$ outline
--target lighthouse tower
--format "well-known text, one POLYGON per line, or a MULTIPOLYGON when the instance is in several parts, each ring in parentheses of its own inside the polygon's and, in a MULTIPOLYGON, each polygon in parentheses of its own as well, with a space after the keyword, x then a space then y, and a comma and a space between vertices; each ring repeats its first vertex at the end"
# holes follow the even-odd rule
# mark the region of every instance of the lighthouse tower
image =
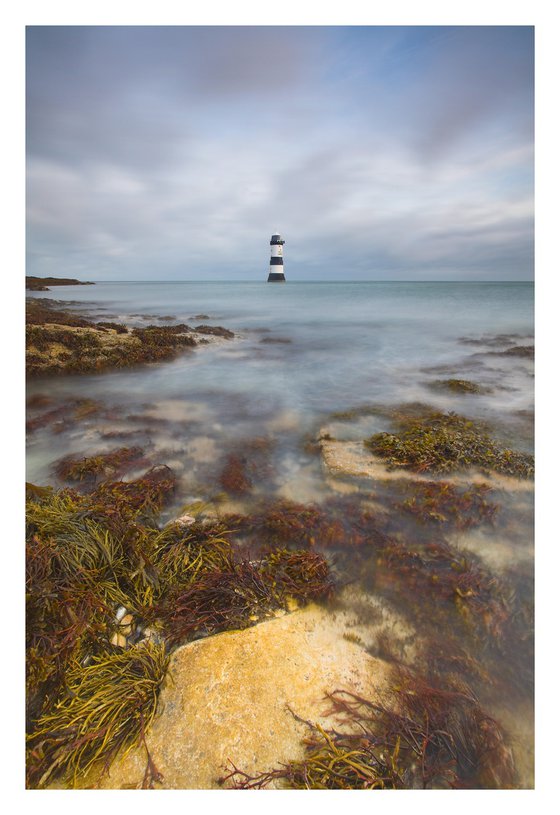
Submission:
POLYGON ((283 263, 283 246, 285 242, 280 235, 276 233, 272 235, 270 242, 271 250, 270 264, 268 282, 285 282, 283 263))

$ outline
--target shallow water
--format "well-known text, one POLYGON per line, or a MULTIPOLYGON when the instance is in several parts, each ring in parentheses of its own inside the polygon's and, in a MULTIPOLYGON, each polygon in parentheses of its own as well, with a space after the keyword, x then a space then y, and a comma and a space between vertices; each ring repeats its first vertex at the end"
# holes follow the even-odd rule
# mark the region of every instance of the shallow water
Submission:
MULTIPOLYGON (((131 407, 147 402, 168 402, 168 420, 175 421, 173 403, 194 402, 225 438, 270 430, 284 436, 291 431, 282 426, 291 423, 297 432, 311 430, 323 416, 361 404, 427 401, 443 409, 458 409, 517 428, 519 411, 533 410, 532 362, 521 358, 499 356, 493 346, 466 344, 464 340, 506 334, 515 335, 510 344, 531 344, 533 331, 533 288, 527 283, 291 283, 277 286, 251 283, 101 283, 91 287, 69 287, 33 296, 61 296, 82 305, 92 315, 142 326, 167 316, 192 325, 206 323, 222 325, 243 336, 240 340, 185 355, 170 363, 107 374, 32 383, 29 394, 45 390, 57 398, 75 394, 131 407), (496 386, 491 394, 459 397, 430 389, 427 384, 437 378, 468 378, 481 384, 496 386), (208 319, 192 319, 198 315, 208 315, 208 319)), ((29 478, 36 478, 35 456, 29 455, 29 478)), ((532 443, 523 436, 520 441, 524 449, 532 443)))
MULTIPOLYGON (((140 445, 146 452, 145 464, 168 464, 180 478, 180 486, 169 516, 196 499, 219 501, 221 511, 247 509, 256 497, 280 497, 300 502, 323 501, 342 495, 379 504, 386 512, 394 497, 386 485, 380 490, 367 479, 329 475, 308 442, 326 430, 337 439, 360 440, 390 425, 379 413, 338 419, 331 414, 358 407, 419 402, 487 421, 503 445, 531 453, 533 444, 533 362, 529 358, 500 355, 505 348, 533 344, 533 286, 526 283, 291 283, 174 283, 101 283, 88 287, 69 287, 32 295, 64 301, 96 318, 141 325, 173 321, 224 326, 234 331, 238 338, 186 352, 174 361, 103 374, 36 379, 28 385, 29 420, 60 408, 61 413, 28 434, 27 479, 33 483, 60 485, 53 472, 53 462, 68 454, 89 455, 127 445, 140 445), (246 453, 254 440, 266 440, 257 456, 258 473, 248 497, 225 499, 219 478, 228 453, 246 453), (432 388, 429 383, 444 378, 468 379, 491 389, 486 394, 462 395, 432 388), (78 412, 68 409, 69 400, 80 400, 78 412)), ((517 610, 532 606, 533 517, 531 484, 512 489, 505 481, 493 494, 499 508, 493 524, 449 535, 448 543, 475 556, 516 594, 517 610)), ((486 645, 464 640, 472 655, 483 661, 491 679, 477 688, 493 713, 509 723, 518 754, 532 754, 532 668, 525 650, 506 646, 489 654, 486 645)), ((386 606, 395 614, 409 614, 401 589, 376 580, 372 563, 363 552, 339 555, 336 566, 344 579, 356 580, 373 598, 383 585, 386 606)), ((395 534, 430 535, 434 530, 419 530, 407 519, 387 513, 395 534)), ((532 760, 524 765, 522 785, 531 785, 532 760)), ((356 618, 363 639, 369 621, 356 618)), ((421 634, 434 635, 427 619, 421 634)))

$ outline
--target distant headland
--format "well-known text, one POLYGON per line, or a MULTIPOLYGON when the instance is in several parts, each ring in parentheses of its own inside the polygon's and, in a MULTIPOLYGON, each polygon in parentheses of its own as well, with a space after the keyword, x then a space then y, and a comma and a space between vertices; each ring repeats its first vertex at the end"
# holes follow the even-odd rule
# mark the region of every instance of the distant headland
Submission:
POLYGON ((31 276, 26 276, 26 290, 43 291, 50 291, 49 287, 54 286, 79 285, 94 285, 94 282, 83 282, 76 279, 60 278, 50 277, 42 278, 31 276))

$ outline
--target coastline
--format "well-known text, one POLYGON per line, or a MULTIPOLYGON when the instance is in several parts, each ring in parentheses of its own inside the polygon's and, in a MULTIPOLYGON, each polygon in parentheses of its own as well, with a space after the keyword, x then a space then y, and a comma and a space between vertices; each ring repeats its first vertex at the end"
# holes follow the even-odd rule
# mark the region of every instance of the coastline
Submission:
MULTIPOLYGON (((127 408, 66 395, 73 391, 63 388, 58 399, 39 392, 30 408, 30 438, 56 437, 62 454, 66 437, 77 440, 46 486, 30 487, 30 564, 48 543, 41 526, 55 507, 63 531, 70 517, 95 519, 101 530, 125 539, 142 529, 142 558, 155 569, 159 580, 188 541, 195 541, 195 557, 222 556, 224 539, 238 559, 265 571, 235 571, 223 560, 215 582, 172 578, 164 592, 164 606, 141 600, 129 585, 119 602, 126 612, 118 621, 116 600, 109 602, 113 616, 96 619, 102 633, 94 647, 122 662, 164 643, 168 655, 221 651, 220 663, 248 660, 234 718, 219 694, 207 704, 224 743, 216 745, 216 757, 205 765, 204 726, 197 737, 200 767, 180 753, 180 734, 193 716, 205 717, 204 699, 217 685, 207 680, 209 668, 198 674, 187 664, 189 683, 196 682, 202 694, 197 710, 184 708, 185 719, 164 719, 166 695, 152 712, 156 717, 144 733, 145 746, 115 753, 114 773, 92 782, 101 788, 218 788, 228 769, 218 765, 228 756, 243 775, 233 775, 225 786, 237 786, 292 760, 294 771, 313 756, 303 749, 301 720, 315 720, 330 677, 350 676, 355 662, 369 665, 362 678, 367 684, 345 682, 346 690, 373 697, 371 665, 401 666, 418 694, 443 694, 453 694, 468 684, 468 725, 479 732, 480 716, 494 715, 500 692, 485 676, 503 659, 495 648, 505 649, 507 672, 525 660, 525 643, 514 658, 508 649, 528 635, 526 612, 510 592, 510 569, 516 538, 510 527, 526 512, 533 486, 529 479, 464 468, 449 460, 449 472, 392 470, 364 444, 371 433, 360 422, 372 412, 347 403, 345 412, 317 424, 317 434, 300 442, 308 464, 331 492, 324 500, 282 498, 275 484, 277 461, 275 449, 285 434, 302 435, 296 418, 279 415, 267 419, 267 436, 252 434, 221 445, 211 435, 213 416, 179 397, 127 408), (249 642, 274 629, 277 617, 288 640, 273 659, 265 645, 261 654, 274 678, 291 646, 298 655, 321 631, 324 655, 335 662, 332 674, 320 669, 311 690, 314 702, 293 708, 298 718, 271 715, 271 728, 287 728, 286 749, 274 759, 274 736, 261 756, 255 752, 255 711, 249 699, 260 699, 259 671, 252 676, 249 642), (217 617, 199 617, 206 591, 223 600, 234 586, 237 598, 265 574, 280 582, 287 575, 283 553, 290 553, 290 569, 326 567, 323 597, 309 599, 309 572, 298 572, 279 600, 266 595, 256 605, 253 594, 241 611, 225 604, 217 617), (481 543, 503 540, 503 560, 485 559, 481 543), (177 736, 159 748, 153 734, 173 729, 177 736), (151 442, 173 415, 167 440, 156 446, 151 442), (186 449, 193 454, 187 465, 180 459, 186 449), (350 441, 340 431, 340 422, 350 430, 350 441), (243 735, 229 743, 232 727, 243 735), (362 592, 347 590, 355 582, 362 592), (436 631, 445 645, 435 644, 436 631)), ((529 710, 520 724, 506 704, 500 715, 508 730, 491 730, 491 752, 497 763, 491 769, 480 758, 489 745, 479 745, 480 772, 460 782, 483 788, 515 788, 532 786, 532 761, 522 762, 523 745, 530 741, 529 710), (515 778, 513 761, 522 774, 515 778)), ((174 359, 207 343, 231 346, 226 337, 163 319, 150 330, 166 339, 162 359, 174 359)), ((100 348, 120 342, 123 349, 142 346, 133 326, 66 325, 63 320, 32 325, 40 331, 68 331, 71 338, 94 335, 100 348)), ((82 765, 56 780, 56 753, 29 782, 29 786, 82 787, 92 781, 82 765)), ((256 339, 252 347, 281 360, 292 351, 287 331, 279 342, 256 339)), ((155 578, 126 553, 122 579, 139 574, 143 593, 155 578)), ((458 409, 484 398, 484 389, 451 395, 458 409)), ((433 788, 451 786, 459 780, 442 777, 421 780, 433 788)), ((290 786, 282 775, 270 779, 271 788, 290 786)), ((403 773, 412 773, 409 755, 402 751, 403 773)), ((175 691, 181 699, 189 690, 180 680, 175 691)), ((165 669, 156 682, 168 694, 165 669)), ((79 322, 85 318, 66 312, 65 320, 79 322)), ((458 716, 454 700, 444 716, 458 716)), ((318 750, 324 737, 311 731, 318 750)), ((334 720, 324 719, 324 728, 336 728, 334 720)), ((393 416, 409 415, 397 405, 393 416)), ((200 324, 215 333, 229 330, 200 324)), ((294 676, 304 681, 296 660, 294 676)), ((391 705, 382 714, 392 722, 391 705)), ((39 737, 30 731, 32 750, 39 737)))
POLYGON ((169 324, 149 326, 141 329, 110 322, 99 321, 95 323, 78 314, 60 310, 51 300, 26 300, 26 377, 112 370, 152 362, 157 362, 172 359, 185 350, 234 339, 234 333, 220 326, 200 325, 193 327, 183 324, 169 324))

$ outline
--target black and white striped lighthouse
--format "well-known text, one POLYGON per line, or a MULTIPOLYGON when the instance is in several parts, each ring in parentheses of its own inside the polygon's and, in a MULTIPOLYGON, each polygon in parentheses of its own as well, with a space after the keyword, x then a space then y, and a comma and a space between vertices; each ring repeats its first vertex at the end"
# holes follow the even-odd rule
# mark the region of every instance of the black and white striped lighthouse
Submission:
POLYGON ((272 235, 270 242, 271 250, 270 264, 268 282, 285 282, 283 262, 283 246, 285 242, 280 235, 276 233, 272 235))

